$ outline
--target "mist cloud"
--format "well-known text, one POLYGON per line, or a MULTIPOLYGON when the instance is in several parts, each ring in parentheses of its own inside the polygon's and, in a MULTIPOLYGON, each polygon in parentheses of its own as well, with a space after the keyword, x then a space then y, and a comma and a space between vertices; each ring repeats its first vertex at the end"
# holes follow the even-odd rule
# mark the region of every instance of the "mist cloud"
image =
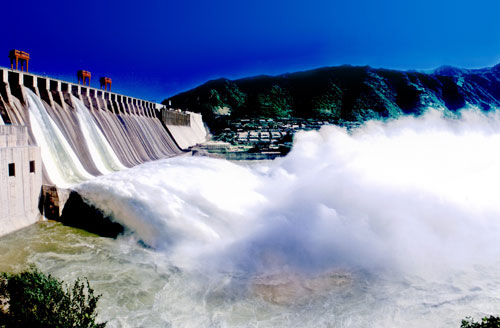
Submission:
POLYGON ((271 162, 246 166, 212 158, 182 157, 158 161, 97 178, 79 185, 77 189, 84 197, 130 229, 146 242, 163 252, 179 267, 258 272, 277 270, 320 271, 332 268, 359 268, 369 270, 400 270, 423 271, 466 265, 499 257, 500 247, 495 244, 500 231, 500 115, 495 112, 485 114, 476 109, 463 110, 459 117, 445 117, 441 111, 431 110, 422 117, 406 117, 388 122, 372 121, 353 131, 333 126, 324 127, 319 131, 297 133, 293 148, 288 156, 271 162))

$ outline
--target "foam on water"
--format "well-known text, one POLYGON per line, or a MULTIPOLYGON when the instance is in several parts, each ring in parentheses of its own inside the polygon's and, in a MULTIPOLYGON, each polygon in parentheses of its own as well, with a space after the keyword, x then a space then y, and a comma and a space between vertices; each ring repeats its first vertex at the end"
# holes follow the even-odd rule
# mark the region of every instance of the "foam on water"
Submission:
POLYGON ((498 113, 484 114, 472 109, 462 113, 461 118, 445 118, 440 111, 429 111, 423 118, 407 117, 385 123, 373 121, 351 132, 339 127, 324 127, 318 132, 298 133, 292 152, 286 158, 249 168, 222 160, 207 158, 178 158, 154 162, 83 183, 76 188, 84 197, 139 236, 143 241, 168 254, 176 265, 185 268, 201 267, 218 271, 271 272, 285 267, 292 271, 319 272, 333 268, 353 268, 367 270, 433 271, 496 258, 500 252, 500 247, 492 247, 500 231, 500 203, 496 200, 500 190, 500 117, 498 113))
POLYGON ((247 166, 211 158, 181 157, 153 162, 90 180, 76 187, 83 196, 134 233, 115 240, 101 238, 52 223, 42 232, 22 231, 0 240, 0 265, 21 257, 68 281, 87 275, 96 291, 103 294, 99 312, 111 327, 458 327, 465 316, 499 315, 500 300, 499 256, 500 204, 496 199, 500 188, 500 116, 496 111, 485 114, 470 108, 458 117, 444 117, 440 111, 430 111, 423 117, 406 117, 390 122, 370 122, 350 132, 338 127, 324 127, 318 132, 305 132, 297 135, 293 149, 286 158, 247 166), (137 238, 154 247, 150 249, 139 246, 137 238))

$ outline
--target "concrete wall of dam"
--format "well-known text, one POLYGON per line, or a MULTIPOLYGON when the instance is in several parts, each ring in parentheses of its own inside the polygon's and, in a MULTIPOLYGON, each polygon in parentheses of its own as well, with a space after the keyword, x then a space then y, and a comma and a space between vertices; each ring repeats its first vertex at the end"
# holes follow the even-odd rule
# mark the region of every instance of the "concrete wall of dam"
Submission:
POLYGON ((6 126, 0 126, 0 236, 11 232, 26 226, 35 222, 41 217, 38 209, 39 199, 41 193, 42 177, 42 163, 41 159, 40 148, 28 145, 28 132, 26 127, 22 126, 6 126))
MULTIPOLYGON (((4 123, 30 126, 29 115, 29 103, 26 89, 31 90, 41 101, 45 109, 64 135, 71 147, 76 152, 86 171, 93 175, 102 174, 92 161, 91 151, 81 142, 82 130, 77 118, 78 106, 82 103, 91 114, 95 122, 113 149, 122 164, 129 167, 153 160, 177 155, 190 146, 203 142, 206 132, 200 117, 194 114, 192 119, 190 113, 178 113, 172 110, 169 117, 178 117, 177 122, 165 124, 162 120, 163 105, 111 92, 46 77, 13 70, 0 68, 0 114, 4 123), (184 126, 186 120, 199 122, 190 127, 181 129, 182 133, 176 130, 177 124, 184 126)), ((44 173, 44 183, 51 184, 50 176, 44 173)), ((34 136, 30 133, 30 144, 37 144, 34 136)))
MULTIPOLYGON (((38 75, 0 67, 0 126, 25 126, 26 149, 39 149, 36 171, 44 188, 38 186, 36 203, 39 207, 42 214, 52 219, 57 219, 61 214, 71 186, 96 176, 108 173, 150 161, 182 154, 191 146, 205 141, 206 133, 201 116, 196 114, 172 111, 167 115, 172 119, 166 124, 162 117, 166 109, 160 104, 112 92, 38 75)), ((0 224, 8 228, 0 229, 0 235, 34 221, 30 215, 28 220, 20 219, 18 215, 13 215, 19 206, 10 196, 2 200, 0 211, 0 224), (21 225, 13 224, 12 219, 21 225)), ((31 193, 29 200, 23 195, 24 203, 33 204, 31 193)), ((36 150, 29 150, 28 155, 35 156, 36 150)))
POLYGON ((181 113, 175 111, 163 110, 162 113, 162 118, 163 122, 174 138, 181 149, 186 149, 197 144, 201 144, 207 140, 207 131, 202 120, 202 116, 198 113, 187 112, 181 113))
MULTIPOLYGON (((29 144, 36 145, 37 141, 31 128, 30 113, 34 106, 30 101, 27 88, 36 95, 38 106, 41 110, 46 111, 77 156, 85 171, 93 175, 103 174, 97 167, 88 144, 82 141, 84 134, 78 116, 78 101, 83 103, 106 138, 123 165, 129 167, 149 161, 176 155, 180 152, 179 148, 156 116, 159 111, 158 105, 154 103, 105 91, 17 71, 7 70, 0 70, 0 76, 2 80, 0 84, 0 112, 5 123, 28 126, 30 133, 29 144)), ((44 169, 43 179, 45 184, 58 184, 44 169)))

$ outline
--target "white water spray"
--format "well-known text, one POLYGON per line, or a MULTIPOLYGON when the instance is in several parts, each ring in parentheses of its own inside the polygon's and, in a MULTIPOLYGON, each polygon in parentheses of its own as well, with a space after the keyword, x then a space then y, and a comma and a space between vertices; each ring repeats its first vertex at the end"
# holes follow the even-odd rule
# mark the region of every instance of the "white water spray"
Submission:
POLYGON ((35 225, 0 240, 0 263, 26 261, 69 282, 76 276, 88 276, 93 287, 102 294, 100 314, 110 327, 391 327, 459 327, 461 319, 470 315, 476 318, 499 313, 500 267, 498 242, 500 206, 496 199, 500 188, 500 114, 470 110, 462 112, 461 118, 444 118, 440 112, 431 111, 421 118, 405 117, 387 123, 371 122, 350 132, 338 127, 326 127, 318 131, 298 134, 293 149, 287 158, 245 166, 209 158, 176 158, 154 162, 93 179, 78 186, 80 193, 155 249, 143 248, 130 235, 116 240, 102 238, 54 223, 35 225))
POLYGON ((176 265, 187 268, 265 272, 283 269, 304 272, 319 272, 339 267, 393 270, 426 271, 430 267, 438 269, 493 259, 500 255, 500 247, 494 247, 500 230, 500 206, 496 196, 500 194, 500 117, 498 113, 485 114, 471 110, 463 112, 461 119, 444 118, 440 112, 431 111, 421 118, 407 117, 387 123, 371 122, 350 133, 340 127, 325 127, 318 132, 306 132, 298 134, 292 151, 286 158, 251 168, 237 165, 226 161, 207 158, 179 158, 155 162, 83 183, 77 189, 84 197, 131 230, 147 243, 167 252, 176 265))

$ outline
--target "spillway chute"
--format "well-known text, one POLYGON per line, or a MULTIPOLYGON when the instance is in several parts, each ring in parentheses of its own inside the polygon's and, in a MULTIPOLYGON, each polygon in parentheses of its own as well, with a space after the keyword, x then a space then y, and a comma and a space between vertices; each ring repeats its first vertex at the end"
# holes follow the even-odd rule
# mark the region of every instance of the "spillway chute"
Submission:
POLYGON ((94 163, 101 173, 106 174, 124 169, 125 167, 117 157, 111 146, 95 122, 94 119, 89 111, 82 101, 72 95, 73 104, 75 104, 77 116, 79 121, 83 136, 89 150, 91 156, 94 163))
POLYGON ((66 187, 93 178, 91 174, 86 171, 75 152, 70 145, 57 125, 48 113, 41 99, 28 88, 23 88, 27 96, 28 108, 32 131, 37 144, 41 149, 42 159, 51 181, 60 187, 66 187))

